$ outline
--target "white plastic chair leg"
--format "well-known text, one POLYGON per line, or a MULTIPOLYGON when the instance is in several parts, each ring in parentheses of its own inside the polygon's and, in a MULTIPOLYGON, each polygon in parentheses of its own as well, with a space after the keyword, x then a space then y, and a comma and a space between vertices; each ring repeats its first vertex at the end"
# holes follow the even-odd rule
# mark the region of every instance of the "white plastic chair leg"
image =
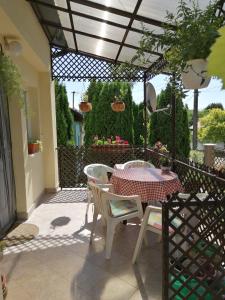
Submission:
POLYGON ((158 243, 160 243, 162 242, 162 236, 161 233, 158 237, 158 241, 157 239, 158 243))
POLYGON ((145 247, 146 246, 148 246, 148 242, 147 231, 145 231, 144 238, 145 247))
POLYGON ((135 248, 135 249, 132 260, 133 265, 135 263, 140 251, 142 244, 146 231, 145 225, 144 227, 143 224, 142 224, 138 238, 135 248))
POLYGON ((110 259, 111 257, 112 246, 115 230, 116 223, 108 221, 107 223, 107 227, 106 242, 106 259, 110 259))
POLYGON ((93 237, 97 222, 98 214, 99 213, 95 210, 94 209, 93 221, 91 234, 90 239, 90 243, 92 243, 93 237))
POLYGON ((92 196, 91 191, 88 190, 87 195, 87 199, 88 201, 86 209, 85 217, 87 218, 89 207, 91 203, 91 200, 92 196))

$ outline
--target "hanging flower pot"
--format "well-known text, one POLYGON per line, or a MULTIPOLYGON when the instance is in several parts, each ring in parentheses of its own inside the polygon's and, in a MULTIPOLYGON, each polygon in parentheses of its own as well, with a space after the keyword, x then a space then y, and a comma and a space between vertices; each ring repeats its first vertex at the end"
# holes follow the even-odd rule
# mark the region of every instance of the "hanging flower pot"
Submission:
POLYGON ((187 64, 184 70, 181 74, 182 81, 185 88, 188 89, 199 89, 204 88, 208 86, 211 79, 211 78, 207 76, 207 61, 203 59, 195 59, 187 62, 187 64))
POLYGON ((88 103, 88 97, 89 96, 85 95, 79 105, 79 108, 81 112, 88 112, 92 110, 92 105, 89 101, 88 103))
POLYGON ((88 112, 92 110, 92 104, 90 102, 82 101, 81 101, 79 105, 79 108, 81 112, 88 112))
POLYGON ((125 103, 121 100, 120 100, 116 97, 115 96, 115 101, 111 103, 111 107, 113 111, 118 112, 123 112, 125 109, 125 103))

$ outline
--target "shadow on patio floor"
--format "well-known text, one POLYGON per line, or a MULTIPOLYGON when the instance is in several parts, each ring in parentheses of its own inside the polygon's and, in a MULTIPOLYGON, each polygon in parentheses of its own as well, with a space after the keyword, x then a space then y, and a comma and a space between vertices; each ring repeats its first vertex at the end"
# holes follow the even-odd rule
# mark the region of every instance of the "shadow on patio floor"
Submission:
POLYGON ((131 259, 139 231, 139 225, 136 221, 130 222, 125 226, 120 223, 117 228, 114 241, 111 260, 106 261, 104 248, 105 244, 104 237, 105 228, 100 220, 98 220, 97 231, 93 244, 89 246, 89 239, 92 222, 92 212, 90 208, 88 222, 85 223, 86 202, 80 200, 84 195, 85 191, 81 191, 81 195, 76 191, 61 191, 60 193, 45 199, 41 206, 37 207, 27 222, 37 225, 39 229, 39 235, 34 239, 25 243, 10 247, 6 249, 2 267, 8 278, 9 291, 8 300, 14 299, 63 300, 86 300, 93 299, 114 300, 161 299, 161 245, 157 243, 157 237, 150 233, 149 238, 149 247, 143 247, 137 264, 133 267, 131 259), (63 195, 68 199, 72 202, 66 202, 63 195))

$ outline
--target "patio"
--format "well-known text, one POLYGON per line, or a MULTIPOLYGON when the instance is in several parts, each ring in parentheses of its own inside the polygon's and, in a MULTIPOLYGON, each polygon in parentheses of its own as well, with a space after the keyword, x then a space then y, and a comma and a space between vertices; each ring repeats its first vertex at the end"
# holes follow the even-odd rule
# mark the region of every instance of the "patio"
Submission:
POLYGON ((106 261, 104 247, 104 226, 99 219, 94 243, 89 245, 90 230, 92 225, 92 212, 90 208, 88 219, 85 224, 86 196, 86 189, 62 190, 57 194, 44 196, 42 203, 35 210, 32 215, 26 222, 37 225, 40 233, 32 240, 15 246, 8 247, 5 252, 2 269, 7 274, 9 291, 7 299, 49 299, 77 299, 81 300, 96 299, 130 299, 134 300, 141 299, 161 299, 161 243, 157 243, 157 236, 149 232, 149 247, 143 246, 137 265, 133 266, 131 261, 139 230, 139 224, 135 221, 129 222, 126 226, 122 224, 117 227, 113 247, 111 260, 106 261))
MULTIPOLYGON (((171 156, 167 157, 148 147, 147 134, 147 83, 158 73, 172 74, 171 81, 175 86, 175 74, 168 69, 162 51, 146 51, 151 63, 144 66, 136 63, 131 76, 129 68, 121 71, 120 63, 131 59, 139 48, 139 42, 143 32, 140 21, 150 30, 156 27, 158 33, 161 32, 165 18, 165 10, 171 6, 171 1, 166 0, 163 7, 158 2, 155 13, 145 0, 135 0, 125 11, 119 0, 103 5, 95 1, 67 0, 51 1, 33 0, 21 1, 23 6, 17 9, 4 0, 2 15, 4 19, 4 38, 16 34, 26 46, 22 57, 14 62, 24 69, 23 79, 27 84, 28 93, 25 98, 34 100, 35 108, 40 106, 40 117, 32 126, 38 129, 35 138, 43 138, 43 151, 32 155, 28 151, 29 137, 27 120, 21 113, 21 109, 11 105, 9 112, 12 124, 5 131, 11 132, 13 157, 8 160, 12 163, 9 179, 15 174, 15 196, 7 195, 3 198, 12 206, 4 206, 11 213, 4 228, 6 233, 17 217, 24 220, 28 218, 24 224, 33 224, 38 230, 38 234, 32 239, 24 242, 24 235, 20 237, 15 245, 10 245, 5 249, 0 273, 5 273, 8 285, 8 299, 58 299, 62 300, 77 299, 122 299, 195 299, 223 299, 225 294, 224 275, 224 260, 225 180, 218 171, 180 157, 176 153, 176 97, 174 90, 170 96, 171 110, 171 156), (94 242, 90 245, 89 240, 92 224, 93 209, 89 210, 88 219, 85 219, 87 199, 86 185, 87 179, 83 172, 84 166, 93 163, 103 163, 112 166, 136 159, 148 160, 158 168, 163 157, 171 162, 172 170, 177 174, 185 193, 190 194, 185 198, 181 198, 176 194, 162 204, 162 243, 158 242, 157 234, 148 233, 148 246, 143 246, 137 265, 131 262, 140 227, 139 220, 133 219, 126 225, 120 223, 117 227, 110 261, 105 259, 105 226, 99 218, 94 242), (50 79, 77 81, 89 80, 143 82, 144 105, 143 122, 145 126, 143 134, 144 143, 142 147, 131 145, 125 155, 123 151, 119 154, 95 152, 93 147, 57 146, 55 119, 55 102, 54 85, 50 79), (175 228, 171 222, 176 218, 180 218, 181 224, 175 228), (198 198, 197 193, 205 193, 204 202, 198 198), (63 190, 56 193, 58 186, 63 190), (180 242, 174 242, 177 235, 180 242), (25 21, 24 15, 30 16, 25 21)), ((219 2, 215 12, 219 16, 223 13, 224 1, 219 2)), ((7 54, 7 39, 3 38, 1 47, 7 54)), ((12 181, 5 189, 8 192, 14 188, 14 182, 12 181)), ((9 133, 8 138, 9 148, 11 152, 11 138, 9 133)))

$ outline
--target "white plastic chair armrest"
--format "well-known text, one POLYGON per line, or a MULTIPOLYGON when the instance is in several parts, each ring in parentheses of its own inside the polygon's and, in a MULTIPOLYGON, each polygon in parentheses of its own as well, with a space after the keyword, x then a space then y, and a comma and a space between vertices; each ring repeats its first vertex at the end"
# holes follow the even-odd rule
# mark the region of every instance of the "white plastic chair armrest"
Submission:
POLYGON ((93 176, 88 175, 88 177, 87 175, 88 181, 93 182, 96 184, 101 183, 101 181, 97 178, 93 176))
POLYGON ((162 208, 160 207, 153 206, 149 205, 150 206, 147 206, 145 211, 142 223, 142 226, 146 227, 145 226, 147 225, 149 217, 151 212, 160 212, 160 213, 162 212, 162 208))
POLYGON ((158 212, 162 212, 162 208, 160 207, 149 205, 148 207, 147 205, 146 211, 152 212, 150 211, 158 212))
POLYGON ((127 196, 114 194, 109 192, 105 192, 104 195, 108 201, 109 200, 118 201, 128 200, 132 200, 136 202, 138 210, 142 218, 143 214, 143 209, 141 203, 141 197, 139 195, 135 195, 127 196))
POLYGON ((114 190, 113 184, 97 184, 99 183, 95 184, 100 188, 103 189, 108 188, 108 191, 112 193, 114 190))

